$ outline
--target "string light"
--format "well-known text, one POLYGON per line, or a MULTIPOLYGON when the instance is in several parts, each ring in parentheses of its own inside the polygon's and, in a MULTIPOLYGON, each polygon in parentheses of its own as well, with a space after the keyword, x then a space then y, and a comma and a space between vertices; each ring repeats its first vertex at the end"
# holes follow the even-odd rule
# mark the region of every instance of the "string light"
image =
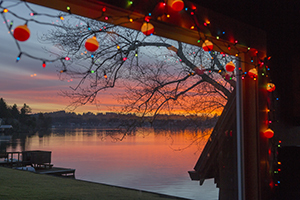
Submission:
POLYGON ((21 57, 22 53, 19 53, 18 57, 16 58, 16 62, 20 62, 19 61, 21 57))
POLYGON ((69 14, 71 14, 71 10, 70 6, 67 6, 66 8, 69 14))
POLYGON ((44 69, 46 66, 46 65, 45 61, 43 61, 42 66, 44 69))

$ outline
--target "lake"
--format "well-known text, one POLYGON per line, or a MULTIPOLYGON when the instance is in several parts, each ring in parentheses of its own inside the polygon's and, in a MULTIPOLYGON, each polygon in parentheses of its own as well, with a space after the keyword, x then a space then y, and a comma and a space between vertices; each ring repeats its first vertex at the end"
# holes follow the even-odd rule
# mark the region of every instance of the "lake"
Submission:
POLYGON ((14 137, 10 144, 7 145, 7 151, 38 150, 43 150, 52 151, 52 163, 56 166, 76 169, 75 177, 82 180, 137 189, 199 200, 218 200, 218 189, 214 183, 213 179, 204 181, 204 185, 200 186, 198 181, 193 181, 189 178, 188 171, 192 170, 202 151, 212 129, 201 131, 182 131, 156 130, 149 128, 137 129, 134 134, 125 136, 121 133, 115 130, 105 129, 78 129, 52 129, 51 132, 45 135, 39 134, 21 139, 14 137))

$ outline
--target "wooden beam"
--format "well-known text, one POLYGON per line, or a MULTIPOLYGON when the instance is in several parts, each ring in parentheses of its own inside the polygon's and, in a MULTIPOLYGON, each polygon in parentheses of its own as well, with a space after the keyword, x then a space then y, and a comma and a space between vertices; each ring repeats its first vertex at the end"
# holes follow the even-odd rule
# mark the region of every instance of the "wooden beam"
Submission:
MULTIPOLYGON (((230 55, 235 55, 240 52, 246 52, 250 45, 254 51, 265 52, 266 50, 266 35, 264 31, 242 23, 220 14, 214 12, 203 7, 197 6, 197 17, 203 19, 210 18, 210 21, 214 22, 209 29, 209 27, 199 31, 195 30, 192 30, 187 26, 193 22, 188 13, 180 12, 180 15, 176 13, 171 13, 180 20, 169 20, 162 17, 152 18, 151 21, 155 28, 155 35, 156 35, 180 41, 198 46, 203 44, 198 42, 198 38, 207 38, 213 41, 214 45, 214 50, 226 53, 230 55), (216 34, 218 34, 216 30, 228 32, 225 39, 223 39, 220 32, 220 39, 217 39, 216 34), (234 44, 235 38, 240 40, 238 44, 234 44), (229 43, 231 47, 230 51, 228 47, 229 43)), ((67 6, 71 7, 71 12, 74 14, 122 26, 140 31, 141 26, 144 21, 145 14, 140 14, 146 11, 138 10, 133 11, 113 5, 114 0, 109 3, 104 3, 103 1, 89 0, 61 0, 51 1, 29 0, 25 0, 28 2, 62 11, 67 12, 67 6), (112 16, 106 21, 103 16, 99 18, 102 14, 102 9, 106 7, 105 16, 112 16), (133 23, 129 22, 129 17, 135 20, 133 23)), ((135 3, 139 2, 143 3, 143 0, 136 0, 135 3)), ((189 3, 187 0, 185 3, 189 3)))

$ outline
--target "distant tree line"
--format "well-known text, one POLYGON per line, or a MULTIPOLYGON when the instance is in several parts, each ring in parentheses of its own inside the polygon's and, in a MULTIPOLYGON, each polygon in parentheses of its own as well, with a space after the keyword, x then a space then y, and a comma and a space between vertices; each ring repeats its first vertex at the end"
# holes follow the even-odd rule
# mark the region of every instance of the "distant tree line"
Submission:
POLYGON ((36 115, 31 115, 31 109, 25 102, 24 105, 20 108, 22 109, 18 109, 18 107, 15 103, 13 106, 8 106, 4 99, 2 97, 0 100, 0 117, 2 120, 2 125, 12 125, 13 128, 9 131, 15 132, 34 133, 39 130, 42 129, 47 129, 51 127, 51 118, 49 117, 45 117, 43 113, 40 113, 36 115))
POLYGON ((51 117, 52 121, 52 125, 55 127, 87 127, 110 128, 122 128, 127 127, 131 124, 135 124, 135 126, 146 127, 152 127, 160 129, 173 129, 171 128, 177 129, 200 128, 210 128, 214 126, 218 118, 218 115, 210 116, 204 115, 200 116, 194 115, 157 115, 156 119, 152 122, 152 117, 143 117, 143 120, 138 116, 134 114, 129 114, 109 113, 99 113, 95 114, 90 112, 81 114, 77 114, 73 112, 57 111, 58 112, 44 113, 44 116, 51 117))
POLYGON ((81 128, 87 127, 100 128, 125 128, 133 124, 137 127, 151 127, 159 129, 187 129, 191 128, 202 129, 214 127, 218 117, 217 115, 212 116, 204 115, 157 115, 155 120, 153 121, 151 116, 142 118, 134 114, 122 114, 109 112, 105 113, 99 113, 95 114, 90 112, 79 114, 72 112, 59 111, 55 112, 31 114, 31 108, 24 103, 20 111, 15 103, 13 106, 8 106, 2 97, 0 100, 0 117, 2 120, 2 124, 12 125, 14 127, 11 131, 15 132, 34 133, 38 131, 42 131, 49 130, 52 126, 58 128, 62 127, 81 128))

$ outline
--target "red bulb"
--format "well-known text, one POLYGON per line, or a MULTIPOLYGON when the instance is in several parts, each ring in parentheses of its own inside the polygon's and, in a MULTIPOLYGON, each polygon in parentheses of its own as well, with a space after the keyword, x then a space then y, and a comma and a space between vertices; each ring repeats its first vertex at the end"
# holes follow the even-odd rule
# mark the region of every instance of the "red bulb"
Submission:
POLYGON ((30 36, 30 31, 27 26, 26 23, 25 25, 21 25, 15 28, 13 35, 15 39, 22 42, 27 40, 30 36))

